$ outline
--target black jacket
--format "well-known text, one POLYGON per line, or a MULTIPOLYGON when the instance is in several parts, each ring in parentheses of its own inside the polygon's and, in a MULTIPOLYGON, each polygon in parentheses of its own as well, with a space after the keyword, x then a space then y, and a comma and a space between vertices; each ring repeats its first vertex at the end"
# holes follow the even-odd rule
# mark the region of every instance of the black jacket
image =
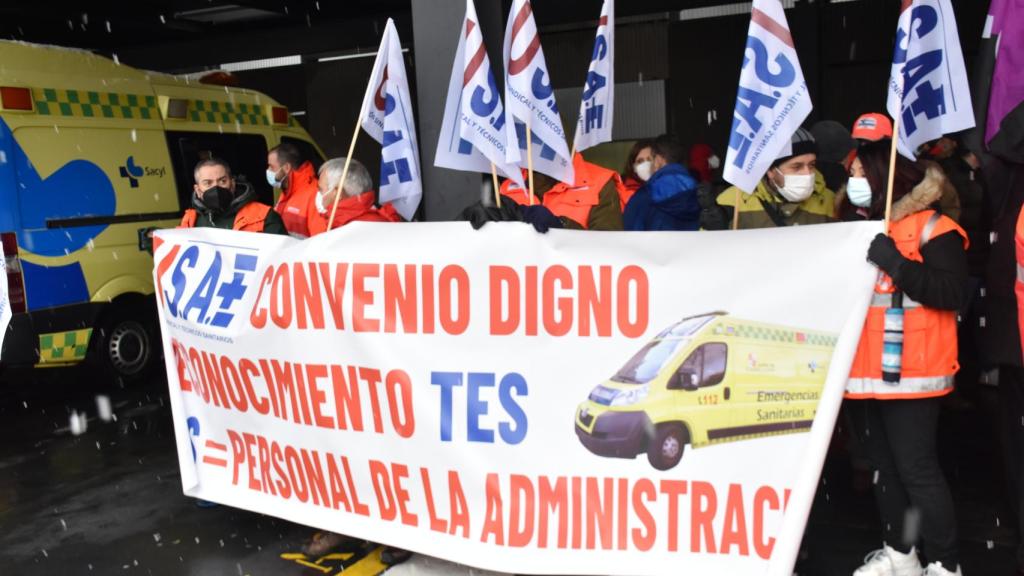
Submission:
POLYGON ((1014 286, 1016 275, 1015 230, 1018 215, 1024 203, 1024 102, 1004 118, 999 131, 990 143, 990 155, 984 166, 992 214, 992 240, 986 274, 986 292, 983 311, 985 322, 981 331, 983 360, 990 364, 1022 366, 1017 307, 1014 286))

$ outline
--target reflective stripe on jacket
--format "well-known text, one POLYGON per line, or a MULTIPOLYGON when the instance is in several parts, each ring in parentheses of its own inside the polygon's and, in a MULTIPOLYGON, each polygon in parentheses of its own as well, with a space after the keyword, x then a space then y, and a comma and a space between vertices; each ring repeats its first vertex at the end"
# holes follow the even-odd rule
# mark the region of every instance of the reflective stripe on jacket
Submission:
MULTIPOLYGON (((903 297, 904 319, 904 332, 900 382, 893 385, 882 380, 882 359, 885 313, 892 303, 892 294, 897 290, 890 277, 880 272, 847 384, 845 397, 853 399, 908 399, 940 396, 952 392, 953 378, 959 367, 957 360, 957 327, 955 311, 930 308, 903 297)), ((966 240, 966 234, 954 221, 931 210, 923 210, 891 224, 890 233, 902 255, 910 260, 922 262, 921 248, 931 239, 954 230, 966 240)))
POLYGON ((1018 314, 1017 319, 1020 330, 1022 345, 1022 350, 1024 350, 1024 209, 1023 207, 1017 218, 1015 234, 1016 270, 1016 279, 1014 285, 1018 314))

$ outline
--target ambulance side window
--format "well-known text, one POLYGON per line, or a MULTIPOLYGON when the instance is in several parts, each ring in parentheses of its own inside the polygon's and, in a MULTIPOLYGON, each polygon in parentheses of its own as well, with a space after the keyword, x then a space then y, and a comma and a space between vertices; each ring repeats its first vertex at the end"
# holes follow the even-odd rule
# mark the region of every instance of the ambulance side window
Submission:
POLYGON ((688 389, 692 390, 698 387, 707 387, 716 385, 724 381, 727 361, 727 345, 723 343, 709 343, 700 346, 691 353, 678 369, 676 383, 672 388, 677 389, 688 389), (689 384, 691 374, 694 378, 694 386, 689 384))
POLYGON ((702 374, 704 350, 705 346, 700 346, 692 352, 680 366, 677 371, 676 376, 670 384, 670 389, 695 390, 700 385, 702 374))
POLYGON ((703 377, 699 386, 704 387, 716 385, 722 382, 725 376, 727 364, 727 345, 723 343, 708 343, 703 346, 704 351, 703 360, 703 377))

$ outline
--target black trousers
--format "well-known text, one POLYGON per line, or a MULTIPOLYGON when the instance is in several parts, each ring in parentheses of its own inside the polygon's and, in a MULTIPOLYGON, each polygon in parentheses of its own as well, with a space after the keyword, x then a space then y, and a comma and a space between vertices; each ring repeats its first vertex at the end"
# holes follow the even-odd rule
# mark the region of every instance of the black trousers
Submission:
POLYGON ((874 491, 883 527, 883 540, 898 551, 907 553, 920 539, 926 562, 940 561, 948 570, 955 570, 959 562, 957 548, 956 526, 953 499, 937 459, 936 440, 940 398, 909 400, 866 400, 848 401, 854 423, 854 429, 877 476, 874 491), (909 525, 906 519, 915 517, 917 521, 909 525))
POLYGON ((1001 416, 1001 427, 1008 500, 1012 509, 1016 515, 1019 534, 1017 557, 1018 568, 1024 570, 1024 368, 1004 365, 999 367, 999 392, 1001 416))

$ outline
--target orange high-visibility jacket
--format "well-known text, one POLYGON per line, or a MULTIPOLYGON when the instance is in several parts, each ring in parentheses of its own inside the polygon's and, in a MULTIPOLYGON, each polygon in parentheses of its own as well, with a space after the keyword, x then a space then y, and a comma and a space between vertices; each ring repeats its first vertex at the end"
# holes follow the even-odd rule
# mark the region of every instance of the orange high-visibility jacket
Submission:
POLYGON ((315 206, 315 197, 318 192, 318 179, 312 163, 307 161, 298 168, 290 172, 288 176, 289 182, 287 186, 274 209, 281 216, 287 231, 293 236, 310 237, 310 221, 318 216, 315 206))
MULTIPOLYGON (((896 289, 890 277, 880 272, 847 384, 845 397, 852 399, 911 399, 941 396, 952 392, 953 378, 958 369, 956 311, 932 309, 903 296, 904 320, 904 335, 900 383, 894 384, 885 383, 882 379, 882 359, 885 311, 891 304, 892 294, 896 289)), ((931 210, 923 210, 891 224, 890 234, 902 255, 911 260, 922 262, 921 249, 928 240, 951 231, 959 233, 967 244, 966 233, 951 219, 931 210)))
MULTIPOLYGON (((566 217, 578 223, 585 229, 589 228, 590 210, 599 204, 601 191, 612 178, 621 197, 624 186, 616 172, 585 161, 581 154, 577 153, 574 159, 575 184, 571 185, 560 182, 543 194, 541 203, 557 217, 566 217)), ((500 187, 501 194, 521 205, 529 205, 529 191, 515 186, 511 180, 506 180, 500 187)))
MULTIPOLYGON (((258 202, 249 202, 241 207, 236 214, 233 226, 233 230, 254 232, 263 232, 265 219, 271 209, 268 205, 258 202)), ((187 209, 185 212, 181 222, 178 228, 191 228, 195 226, 198 215, 196 209, 187 209)))
POLYGON ((1022 208, 1017 221, 1015 235, 1016 263, 1016 269, 1015 292, 1017 303, 1019 333, 1022 341, 1022 350, 1024 350, 1024 208, 1022 208))

